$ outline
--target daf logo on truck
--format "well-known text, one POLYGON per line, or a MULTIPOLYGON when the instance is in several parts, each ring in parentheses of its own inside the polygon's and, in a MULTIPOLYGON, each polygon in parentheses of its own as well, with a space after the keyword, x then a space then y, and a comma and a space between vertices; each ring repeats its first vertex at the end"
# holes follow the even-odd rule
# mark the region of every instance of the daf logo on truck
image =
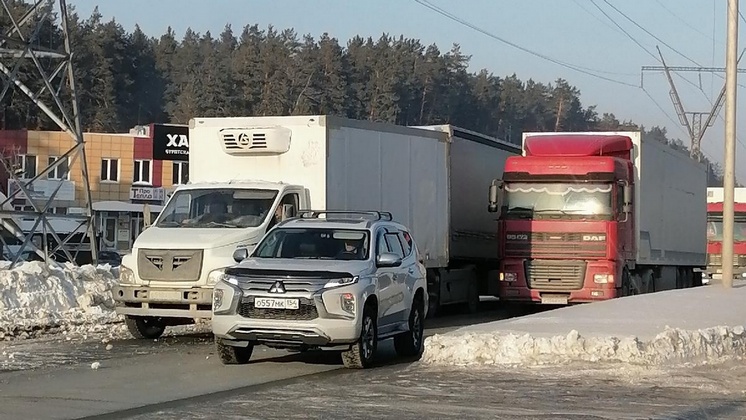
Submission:
POLYGON ((509 240, 522 240, 524 241, 529 239, 528 234, 506 234, 506 238, 509 240))
POLYGON ((605 241, 606 239, 606 235, 599 235, 585 234, 587 235, 583 235, 582 240, 585 241, 605 241))

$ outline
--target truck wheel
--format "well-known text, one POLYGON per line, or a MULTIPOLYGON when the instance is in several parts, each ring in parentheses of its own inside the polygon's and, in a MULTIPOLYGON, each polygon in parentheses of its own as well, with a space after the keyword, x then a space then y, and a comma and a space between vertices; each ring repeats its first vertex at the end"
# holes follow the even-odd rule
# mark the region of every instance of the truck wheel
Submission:
POLYGON ((467 308, 469 314, 473 314, 477 313, 479 309, 480 299, 478 287, 478 281, 475 279, 470 282, 468 291, 468 295, 467 308))
POLYGON ((424 331, 424 320, 423 316, 424 306, 421 296, 417 296, 414 301, 410 312, 409 321, 409 331, 394 337, 394 346, 397 354, 402 357, 415 357, 420 358, 424 349, 423 343, 424 331))
POLYGON ((353 344, 349 350, 342 352, 342 358, 344 366, 351 369, 364 369, 370 367, 374 360, 376 354, 378 341, 376 311, 372 305, 366 305, 362 319, 362 325, 360 338, 353 344))
POLYGON ((221 361, 224 365, 243 364, 248 363, 252 355, 254 346, 250 344, 246 347, 238 347, 227 345, 220 339, 216 337, 215 340, 217 353, 221 361))
POLYGON ((157 339, 165 332, 165 326, 163 323, 152 317, 133 316, 127 315, 125 318, 125 323, 131 335, 138 339, 157 339))

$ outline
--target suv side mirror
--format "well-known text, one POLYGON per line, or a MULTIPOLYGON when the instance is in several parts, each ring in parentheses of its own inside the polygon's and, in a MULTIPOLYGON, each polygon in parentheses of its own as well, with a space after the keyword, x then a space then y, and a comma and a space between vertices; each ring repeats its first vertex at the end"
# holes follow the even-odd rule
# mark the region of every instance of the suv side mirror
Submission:
POLYGON ((240 263, 244 260, 249 257, 248 249, 244 248, 238 248, 234 251, 233 256, 233 258, 236 263, 240 263))
POLYGON ((376 258, 376 263, 377 267, 382 268, 386 268, 397 267, 402 264, 402 259, 398 255, 391 253, 380 253, 376 258))

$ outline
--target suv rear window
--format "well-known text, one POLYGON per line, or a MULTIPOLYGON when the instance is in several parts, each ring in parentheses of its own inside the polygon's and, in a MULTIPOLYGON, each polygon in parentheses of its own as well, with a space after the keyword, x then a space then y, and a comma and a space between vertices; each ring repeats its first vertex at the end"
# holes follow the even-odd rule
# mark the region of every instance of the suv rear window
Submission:
POLYGON ((274 230, 267 234, 256 249, 253 256, 260 258, 309 259, 344 260, 367 260, 369 253, 369 235, 367 230, 337 229, 309 228, 281 228, 274 230))

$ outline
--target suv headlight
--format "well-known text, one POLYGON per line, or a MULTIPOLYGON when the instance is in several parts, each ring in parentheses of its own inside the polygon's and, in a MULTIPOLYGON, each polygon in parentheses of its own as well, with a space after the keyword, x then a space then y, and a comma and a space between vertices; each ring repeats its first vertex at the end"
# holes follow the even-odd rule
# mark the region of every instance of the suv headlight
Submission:
POLYGON ((224 279, 225 275, 225 271, 226 267, 218 269, 212 271, 208 274, 207 283, 209 285, 214 285, 219 281, 224 279))
POLYGON ((134 272, 129 268, 123 265, 119 265, 119 280, 120 284, 136 284, 134 272))
POLYGON ((224 314, 228 314, 233 312, 234 302, 240 297, 241 293, 234 287, 224 281, 222 281, 217 283, 213 289, 212 298, 212 307, 213 313, 217 315, 224 314))
POLYGON ((359 278, 358 275, 350 278, 340 278, 331 280, 327 282, 324 286, 325 289, 332 288, 341 287, 350 285, 354 284, 358 282, 359 278))

